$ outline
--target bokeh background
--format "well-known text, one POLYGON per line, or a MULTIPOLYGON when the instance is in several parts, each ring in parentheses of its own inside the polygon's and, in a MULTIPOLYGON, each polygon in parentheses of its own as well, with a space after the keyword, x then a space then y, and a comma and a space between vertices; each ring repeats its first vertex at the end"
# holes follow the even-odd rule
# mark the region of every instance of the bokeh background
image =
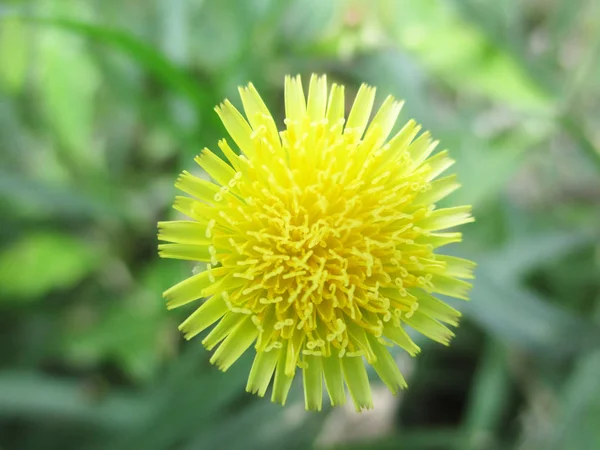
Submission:
POLYGON ((102 0, 3 1, 0 6, 0 449, 68 449, 287 449, 592 450, 600 448, 600 5, 596 0, 102 0), (452 251, 479 262, 471 303, 458 303, 465 316, 450 349, 422 340, 422 354, 414 360, 399 353, 397 358, 411 386, 396 398, 375 383, 375 409, 358 415, 351 408, 305 414, 298 380, 284 409, 243 392, 250 362, 243 359, 224 375, 209 365, 199 339, 184 343, 176 329, 185 312, 166 311, 160 292, 191 273, 189 264, 157 259, 156 221, 172 218, 173 181, 180 170, 193 168, 193 156, 226 134, 212 108, 226 96, 239 105, 235 87, 252 80, 281 119, 283 75, 321 73, 348 86, 349 98, 363 80, 379 87, 379 100, 389 93, 407 101, 401 119, 416 118, 452 152, 463 188, 452 196, 451 203, 472 203, 478 222, 464 227, 465 242, 452 251))

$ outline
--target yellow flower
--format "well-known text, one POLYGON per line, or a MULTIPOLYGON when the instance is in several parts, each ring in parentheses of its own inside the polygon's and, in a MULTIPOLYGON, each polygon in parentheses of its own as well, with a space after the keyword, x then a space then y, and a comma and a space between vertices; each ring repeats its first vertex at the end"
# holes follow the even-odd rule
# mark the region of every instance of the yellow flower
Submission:
POLYGON ((430 294, 436 293, 466 299, 470 284, 460 279, 472 278, 473 262, 435 253, 436 248, 461 240, 461 233, 442 231, 473 220, 468 206, 436 209, 434 204, 459 187, 454 175, 432 181, 454 163, 445 150, 430 156, 437 143, 412 120, 388 140, 402 105, 389 96, 369 123, 376 89, 362 84, 346 121, 344 87, 333 83, 329 92, 325 77, 312 76, 306 100, 300 78, 285 77, 285 128, 281 133, 253 84, 239 89, 246 118, 227 100, 215 109, 241 154, 233 150, 224 138, 218 143, 226 161, 205 148, 195 160, 215 182, 209 182, 183 171, 175 186, 189 196, 177 197, 173 207, 192 220, 159 222, 159 239, 170 243, 158 245, 160 256, 208 263, 205 269, 164 292, 170 309, 204 298, 203 303, 179 327, 188 340, 216 323, 202 342, 208 350, 216 349, 210 360, 224 372, 253 345, 256 353, 246 389, 263 397, 273 378, 272 401, 284 404, 298 366, 302 371, 306 409, 321 410, 324 382, 333 406, 345 403, 345 383, 357 409, 373 407, 365 360, 394 394, 407 385, 387 347, 397 345, 413 356, 420 350, 405 331, 405 325, 446 346, 453 334, 444 324, 457 325, 460 313, 430 294))

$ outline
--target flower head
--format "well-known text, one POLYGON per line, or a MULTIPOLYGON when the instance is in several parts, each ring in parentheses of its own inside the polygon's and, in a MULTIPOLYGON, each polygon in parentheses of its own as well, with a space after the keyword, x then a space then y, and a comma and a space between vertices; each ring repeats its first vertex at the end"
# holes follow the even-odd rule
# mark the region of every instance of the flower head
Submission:
POLYGON ((188 340, 215 324, 202 342, 208 350, 216 349, 210 361, 224 371, 253 346, 256 353, 246 389, 263 397, 272 379, 272 400, 284 404, 298 366, 302 371, 306 409, 322 409, 323 380, 333 406, 346 402, 345 383, 357 409, 373 407, 365 360, 394 394, 406 384, 388 348, 397 345, 413 356, 420 350, 405 331, 405 325, 446 346, 453 334, 444 324, 457 325, 460 313, 432 295, 436 293, 464 299, 471 285, 461 279, 472 278, 473 262, 436 253, 438 247, 461 240, 461 233, 442 231, 473 220, 468 206, 436 209, 435 204, 459 187, 454 175, 434 180, 453 163, 445 150, 432 155, 437 143, 412 120, 388 140, 402 105, 389 96, 369 123, 376 89, 362 84, 346 120, 344 87, 334 84, 328 89, 325 77, 312 76, 306 99, 300 78, 285 78, 285 128, 281 133, 253 84, 239 89, 246 118, 227 100, 215 109, 241 154, 233 150, 224 138, 219 143, 224 159, 205 149, 195 160, 215 182, 206 181, 183 171, 175 186, 189 196, 178 196, 173 207, 191 220, 159 222, 159 239, 170 243, 158 245, 160 256, 208 263, 205 269, 164 292, 170 309, 204 298, 203 302, 179 327, 188 340))

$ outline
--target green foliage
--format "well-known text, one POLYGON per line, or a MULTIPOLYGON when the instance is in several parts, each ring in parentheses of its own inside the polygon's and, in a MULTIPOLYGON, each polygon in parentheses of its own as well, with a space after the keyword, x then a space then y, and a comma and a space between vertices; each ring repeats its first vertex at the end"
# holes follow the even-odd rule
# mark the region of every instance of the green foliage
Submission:
POLYGON ((40 300, 53 290, 70 288, 104 262, 102 249, 96 248, 82 240, 63 234, 42 231, 30 234, 6 247, 0 255, 0 293, 4 301, 11 302, 16 302, 22 299, 30 301, 40 300))
POLYGON ((30 2, 14 0, 0 7, 0 430, 0 449, 202 449, 323 448, 586 450, 600 448, 600 359, 600 265, 599 252, 600 159, 597 106, 600 96, 600 4, 594 1, 390 0, 209 0, 101 1, 49 0, 30 2), (194 167, 193 157, 204 145, 214 149, 224 130, 212 108, 226 96, 239 105, 235 86, 252 80, 281 120, 283 74, 324 72, 353 91, 364 81, 407 101, 401 118, 415 117, 452 153, 462 186, 451 201, 473 203, 477 222, 464 228, 464 243, 452 250, 479 263, 470 303, 453 303, 465 316, 449 349, 422 341, 422 354, 415 359, 397 355, 410 387, 395 398, 377 395, 374 417, 339 410, 305 414, 297 385, 284 409, 243 393, 251 360, 245 358, 224 374, 210 365, 198 338, 185 343, 176 328, 186 312, 167 311, 160 292, 189 275, 191 266, 157 259, 156 222, 176 215, 170 208, 177 172, 194 167))

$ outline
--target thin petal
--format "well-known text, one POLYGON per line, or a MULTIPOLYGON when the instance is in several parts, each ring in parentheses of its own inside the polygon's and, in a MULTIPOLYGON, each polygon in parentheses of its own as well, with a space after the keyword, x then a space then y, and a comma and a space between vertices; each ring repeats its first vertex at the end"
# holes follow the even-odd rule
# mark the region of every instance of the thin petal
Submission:
POLYGON ((279 357, 276 368, 271 401, 285 405, 287 397, 295 374, 289 375, 286 374, 286 365, 288 348, 284 345, 282 349, 279 352, 279 357))
POLYGON ((203 224, 206 228, 205 233, 206 238, 211 238, 211 233, 210 229, 214 224, 209 227, 211 221, 226 229, 230 229, 232 224, 227 218, 217 213, 218 210, 211 206, 188 197, 181 196, 177 196, 174 203, 173 208, 198 222, 203 224))
POLYGON ((196 200, 188 197, 181 196, 177 196, 173 205, 173 208, 183 214, 200 223, 202 223, 206 226, 208 223, 206 216, 203 216, 195 211, 195 207, 200 203, 196 200))
POLYGON ((183 244, 160 244, 158 247, 160 257, 165 258, 188 260, 202 262, 211 262, 211 255, 208 246, 183 244))
POLYGON ((383 336, 400 347, 407 351, 411 356, 415 356, 416 354, 420 352, 420 348, 415 344, 402 327, 392 325, 388 323, 384 325, 383 336))
POLYGON ((225 371, 249 348, 256 339, 258 333, 258 329, 249 317, 240 323, 227 337, 214 353, 210 360, 211 364, 215 364, 220 370, 225 371))
POLYGON ((392 139, 379 150, 380 156, 377 162, 377 167, 381 169, 387 165, 390 161, 398 161, 407 150, 410 143, 418 133, 421 127, 411 118, 403 127, 392 139))
POLYGON ((434 179, 455 163, 455 160, 451 159, 448 154, 447 150, 443 150, 426 160, 425 163, 429 166, 429 170, 425 181, 430 181, 434 179))
POLYGON ((251 138, 252 132, 251 128, 242 115, 231 103, 228 99, 224 102, 215 108, 215 110, 223 123, 229 134, 240 149, 244 153, 250 158, 254 155, 254 145, 251 138))
POLYGON ((388 137, 394 125, 403 106, 404 102, 396 102, 393 96, 388 96, 381 106, 373 119, 366 132, 367 137, 375 127, 379 127, 381 130, 381 135, 379 141, 376 145, 381 145, 388 137))
POLYGON ((242 321, 247 320, 249 316, 237 313, 229 312, 224 315, 223 319, 219 322, 203 340, 202 343, 209 351, 213 349, 220 342, 228 336, 242 321))
POLYGON ((418 223, 418 226, 423 229, 429 231, 436 231, 454 227, 456 226, 474 221, 474 219, 471 215, 471 206, 466 205, 464 206, 438 209, 434 211, 427 217, 418 223))
POLYGON ((267 389, 274 372, 279 355, 279 349, 273 349, 268 352, 258 352, 255 357, 248 380, 246 391, 261 397, 265 395, 267 389))
POLYGON ((327 107, 327 111, 326 115, 329 125, 332 126, 337 123, 344 118, 345 114, 344 85, 333 84, 330 93, 327 107))
POLYGON ((425 192, 420 194, 415 198, 414 203, 416 205, 425 205, 434 204, 449 195, 461 186, 457 181, 456 175, 451 175, 435 181, 431 183, 430 189, 425 192))
POLYGON ((212 296, 207 300, 179 326, 179 330, 184 333, 184 337, 188 340, 202 332, 224 316, 228 311, 228 307, 221 296, 212 296))
POLYGON ((458 320, 461 316, 461 313, 447 304, 420 289, 410 289, 409 292, 418 299, 419 304, 418 311, 434 319, 454 326, 458 326, 458 320))
POLYGON ((388 143, 390 149, 393 153, 400 154, 408 148, 411 142, 416 136, 422 127, 413 119, 410 119, 404 126, 388 143))
POLYGON ((349 115, 346 125, 346 131, 356 132, 359 138, 363 134, 369 120, 373 106, 376 89, 365 84, 362 84, 358 92, 349 115))
POLYGON ((284 90, 285 88, 285 110, 287 119, 298 121, 302 120, 306 114, 306 101, 304 95, 300 76, 293 77, 286 76, 284 90))
POLYGON ((278 131, 274 120, 268 108, 252 83, 250 83, 246 88, 239 88, 240 94, 246 115, 253 129, 256 130, 264 125, 267 129, 268 135, 278 137, 278 131))
POLYGON ((441 275, 435 274, 432 277, 431 282, 434 286, 430 291, 465 300, 468 300, 468 291, 472 288, 472 284, 465 281, 441 275))
POLYGON ((322 358, 323 371, 325 380, 326 387, 332 406, 341 405, 346 404, 346 396, 344 388, 343 377, 342 373, 341 360, 337 355, 332 355, 334 356, 322 358))
POLYGON ((321 358, 320 356, 306 355, 304 359, 303 376, 305 403, 306 410, 313 410, 320 411, 322 408, 322 399, 323 395, 322 386, 322 369, 321 358))
POLYGON ((314 74, 313 73, 310 80, 307 107, 307 113, 311 121, 319 122, 325 117, 325 113, 327 102, 327 87, 326 76, 324 75, 320 77, 314 74))
POLYGON ((187 171, 183 171, 178 178, 175 184, 176 188, 205 202, 210 203, 214 203, 214 196, 220 192, 220 187, 210 182, 194 176, 187 171))
POLYGON ((285 370, 287 375, 291 376, 295 373, 298 362, 299 355, 303 345, 306 335, 302 332, 296 332, 288 341, 288 347, 286 363, 285 370))
POLYGON ((342 360, 342 367, 345 379, 352 398, 357 411, 359 411, 364 408, 367 409, 371 409, 373 405, 370 385, 362 357, 345 357, 340 360, 342 360))
POLYGON ((187 244, 207 246, 211 244, 211 240, 206 237, 205 233, 206 229, 206 225, 195 221, 167 221, 158 223, 158 240, 181 244, 187 244))
POLYGON ((385 346, 379 342, 373 335, 367 335, 377 359, 372 365, 375 370, 381 379, 394 395, 398 392, 398 388, 406 388, 407 386, 406 382, 393 358, 385 346))
POLYGON ((226 139, 221 139, 218 143, 219 148, 220 148, 224 155, 231 164, 236 171, 239 171, 241 167, 240 165, 239 156, 229 145, 226 139))
POLYGON ((410 145, 407 150, 411 158, 412 162, 412 169, 416 168, 431 154, 438 144, 438 141, 431 141, 431 137, 430 132, 426 131, 414 141, 410 145))
POLYGON ((403 320, 412 328, 429 338, 444 345, 449 345, 451 339, 454 335, 454 333, 442 324, 417 310, 411 317, 405 317, 403 320))
POLYGON ((230 181, 234 178, 235 172, 231 167, 208 149, 204 149, 194 160, 216 181, 223 186, 227 186, 230 181))
POLYGON ((436 248, 453 243, 462 242, 462 233, 458 232, 443 232, 441 233, 427 233, 417 238, 416 242, 419 244, 423 244, 430 245, 434 248, 436 248))
POLYGON ((364 351, 366 359, 370 363, 376 360, 376 357, 372 350, 368 340, 364 329, 356 324, 351 320, 347 320, 346 323, 348 333, 351 340, 358 348, 364 351))
POLYGON ((204 297, 203 290, 215 282, 217 278, 220 278, 227 273, 227 269, 221 267, 204 271, 184 280, 170 288, 163 293, 163 297, 168 301, 168 308, 171 309, 184 305, 199 298, 204 297))
POLYGON ((445 255, 436 255, 436 259, 445 262, 446 266, 444 270, 444 274, 451 277, 470 279, 474 278, 473 271, 477 265, 475 262, 466 259, 445 255))

